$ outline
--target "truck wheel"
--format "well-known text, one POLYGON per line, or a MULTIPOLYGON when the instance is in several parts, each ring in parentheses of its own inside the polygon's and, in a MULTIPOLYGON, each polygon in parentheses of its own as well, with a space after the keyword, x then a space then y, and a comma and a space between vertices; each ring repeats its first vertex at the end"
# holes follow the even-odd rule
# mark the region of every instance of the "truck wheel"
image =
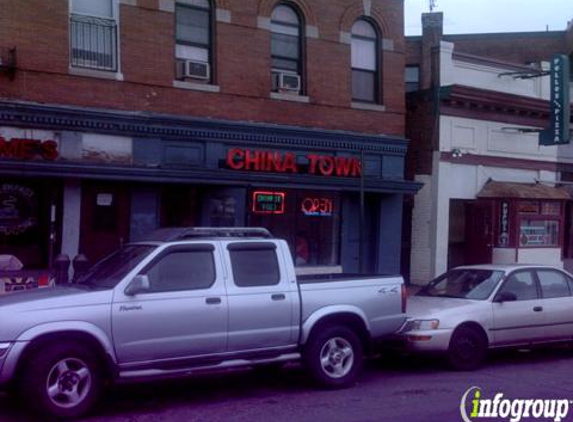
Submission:
POLYGON ((32 410, 44 416, 48 415, 57 418, 76 418, 88 412, 98 399, 103 389, 102 369, 98 363, 97 356, 87 346, 75 341, 70 341, 59 344, 49 345, 36 351, 24 364, 21 380, 19 385, 21 397, 32 406, 32 410))
POLYGON ((312 335, 307 344, 304 355, 304 359, 307 367, 315 381, 321 386, 329 388, 343 388, 349 386, 355 381, 361 370, 363 361, 363 348, 360 340, 354 332, 346 327, 338 326, 328 326, 312 335))
POLYGON ((483 362, 486 356, 487 350, 487 342, 479 331, 470 327, 460 327, 455 330, 449 343, 448 356, 449 363, 454 369, 467 371, 477 369, 483 362))

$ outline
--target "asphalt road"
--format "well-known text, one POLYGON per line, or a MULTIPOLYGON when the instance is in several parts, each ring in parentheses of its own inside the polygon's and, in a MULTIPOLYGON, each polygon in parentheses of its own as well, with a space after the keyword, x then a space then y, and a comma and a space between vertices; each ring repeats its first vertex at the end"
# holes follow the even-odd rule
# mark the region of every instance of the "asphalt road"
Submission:
MULTIPOLYGON (((492 398, 499 391, 507 398, 550 399, 573 399, 573 348, 560 348, 551 350, 514 351, 495 354, 482 369, 472 372, 456 372, 448 370, 443 363, 433 359, 403 356, 396 358, 378 358, 369 360, 359 381, 353 388, 334 391, 317 390, 312 386, 302 368, 294 364, 276 372, 260 372, 249 370, 223 374, 215 374, 182 380, 163 381, 117 387, 104 398, 92 417, 84 419, 90 422, 158 422, 162 421, 209 422, 225 421, 250 422, 330 422, 437 421, 442 422, 461 421, 459 406, 463 394, 472 386, 480 387, 484 397, 492 398)), ((0 396, 0 422, 33 421, 22 410, 26 403, 16 404, 6 396, 0 396)), ((573 420, 573 406, 565 420, 573 420)))

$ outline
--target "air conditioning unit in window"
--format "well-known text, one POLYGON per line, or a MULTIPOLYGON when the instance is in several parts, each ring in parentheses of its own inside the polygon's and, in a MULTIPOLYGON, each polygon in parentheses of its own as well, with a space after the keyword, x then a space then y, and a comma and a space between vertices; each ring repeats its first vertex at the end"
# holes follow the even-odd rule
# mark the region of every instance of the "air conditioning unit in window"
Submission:
POLYGON ((298 93, 301 88, 301 79, 299 75, 295 73, 285 72, 276 72, 276 77, 277 79, 276 84, 276 88, 280 91, 294 92, 298 93))
POLYGON ((185 60, 183 63, 183 76, 189 78, 199 79, 204 80, 210 80, 210 67, 209 63, 200 61, 190 60, 185 60))

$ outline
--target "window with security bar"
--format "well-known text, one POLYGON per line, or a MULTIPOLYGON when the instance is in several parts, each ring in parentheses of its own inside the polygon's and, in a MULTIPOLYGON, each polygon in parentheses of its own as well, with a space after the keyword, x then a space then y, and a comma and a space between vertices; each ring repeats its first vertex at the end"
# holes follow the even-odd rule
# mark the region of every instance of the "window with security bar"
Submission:
POLYGON ((70 63, 72 67, 116 72, 118 68, 118 56, 117 23, 113 11, 114 7, 113 0, 71 0, 70 27, 70 63))

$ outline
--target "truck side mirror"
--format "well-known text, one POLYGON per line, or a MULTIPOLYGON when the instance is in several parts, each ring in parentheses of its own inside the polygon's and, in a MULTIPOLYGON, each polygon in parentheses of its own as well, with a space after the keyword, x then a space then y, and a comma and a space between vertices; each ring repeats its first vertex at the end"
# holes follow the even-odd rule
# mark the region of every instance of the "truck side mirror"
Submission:
POLYGON ((126 296, 134 296, 141 293, 149 292, 151 288, 148 276, 146 275, 136 275, 124 291, 126 296))
POLYGON ((510 292, 503 292, 499 294, 495 298, 494 302, 501 303, 505 302, 516 301, 517 297, 514 293, 510 292))

